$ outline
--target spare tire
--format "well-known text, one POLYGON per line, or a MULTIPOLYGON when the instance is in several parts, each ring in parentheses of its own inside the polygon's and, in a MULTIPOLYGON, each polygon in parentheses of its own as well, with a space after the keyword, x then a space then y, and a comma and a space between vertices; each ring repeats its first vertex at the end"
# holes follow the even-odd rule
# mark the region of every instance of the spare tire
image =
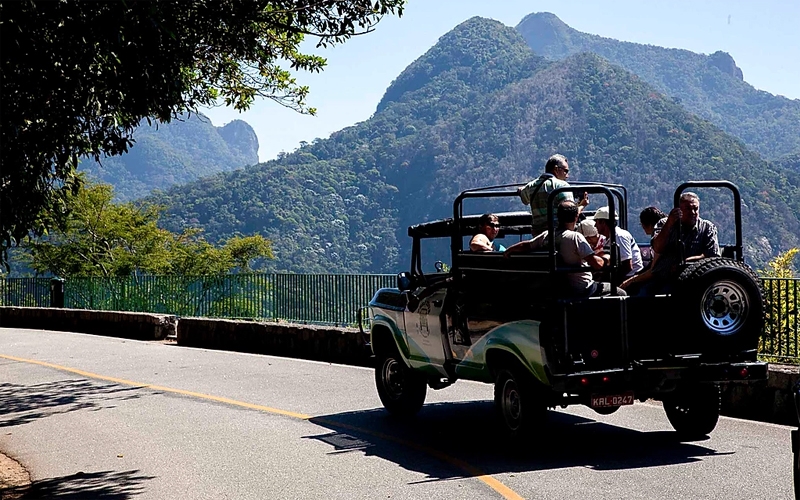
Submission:
POLYGON ((747 264, 731 259, 720 257, 712 257, 688 264, 678 277, 678 285, 674 295, 677 299, 680 314, 684 323, 685 331, 696 339, 696 334, 700 333, 700 343, 705 352, 730 353, 757 348, 759 339, 764 325, 764 310, 763 291, 760 279, 747 264))

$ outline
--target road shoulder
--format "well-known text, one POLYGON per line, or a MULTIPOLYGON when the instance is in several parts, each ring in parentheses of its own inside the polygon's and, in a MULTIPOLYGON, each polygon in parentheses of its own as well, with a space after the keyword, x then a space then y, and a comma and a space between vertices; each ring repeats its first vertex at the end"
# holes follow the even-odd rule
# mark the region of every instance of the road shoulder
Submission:
POLYGON ((1 453, 0 454, 0 499, 5 500, 13 500, 21 498, 24 494, 31 482, 29 472, 15 460, 1 453))

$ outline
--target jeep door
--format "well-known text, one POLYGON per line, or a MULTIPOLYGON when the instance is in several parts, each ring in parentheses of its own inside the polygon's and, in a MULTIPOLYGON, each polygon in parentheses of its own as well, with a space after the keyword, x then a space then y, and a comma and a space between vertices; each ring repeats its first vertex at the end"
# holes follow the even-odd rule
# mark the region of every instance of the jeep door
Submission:
POLYGON ((413 311, 406 310, 404 314, 408 347, 410 355, 409 360, 412 367, 428 371, 437 372, 446 377, 444 366, 446 358, 446 351, 444 347, 441 320, 443 306, 448 289, 444 287, 434 292, 420 301, 418 307, 413 311))

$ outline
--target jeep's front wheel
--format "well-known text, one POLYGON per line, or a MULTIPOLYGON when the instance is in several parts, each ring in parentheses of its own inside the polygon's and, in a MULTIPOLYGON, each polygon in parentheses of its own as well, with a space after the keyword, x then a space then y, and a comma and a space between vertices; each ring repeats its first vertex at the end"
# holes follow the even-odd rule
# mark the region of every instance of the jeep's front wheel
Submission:
POLYGON ((720 387, 716 385, 700 385, 693 387, 678 388, 675 393, 664 399, 663 404, 667 418, 680 437, 686 439, 697 439, 705 437, 713 431, 717 424, 719 418, 721 398, 720 387))
POLYGON ((427 383, 425 379, 406 366, 396 353, 382 355, 378 357, 375 373, 376 386, 380 398, 384 406, 391 415, 408 417, 417 413, 423 405, 426 397, 427 389, 427 383))
POLYGON ((494 391, 495 397, 495 402, 505 429, 510 436, 515 437, 528 435, 546 420, 547 410, 534 381, 512 370, 504 369, 497 374, 494 391))

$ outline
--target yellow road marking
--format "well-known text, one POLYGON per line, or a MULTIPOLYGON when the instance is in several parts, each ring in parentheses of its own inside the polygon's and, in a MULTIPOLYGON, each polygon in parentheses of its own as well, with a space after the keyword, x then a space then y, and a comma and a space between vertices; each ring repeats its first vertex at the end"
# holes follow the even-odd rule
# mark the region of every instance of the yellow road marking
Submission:
POLYGON ((463 461, 445 454, 435 449, 379 432, 327 419, 317 418, 304 414, 207 394, 144 383, 102 375, 41 361, 0 354, 0 358, 42 366, 79 375, 87 378, 106 381, 124 385, 193 397, 290 417, 303 420, 313 419, 317 422, 369 435, 423 452, 458 468, 484 483, 507 500, 524 500, 520 495, 490 475, 463 461))

